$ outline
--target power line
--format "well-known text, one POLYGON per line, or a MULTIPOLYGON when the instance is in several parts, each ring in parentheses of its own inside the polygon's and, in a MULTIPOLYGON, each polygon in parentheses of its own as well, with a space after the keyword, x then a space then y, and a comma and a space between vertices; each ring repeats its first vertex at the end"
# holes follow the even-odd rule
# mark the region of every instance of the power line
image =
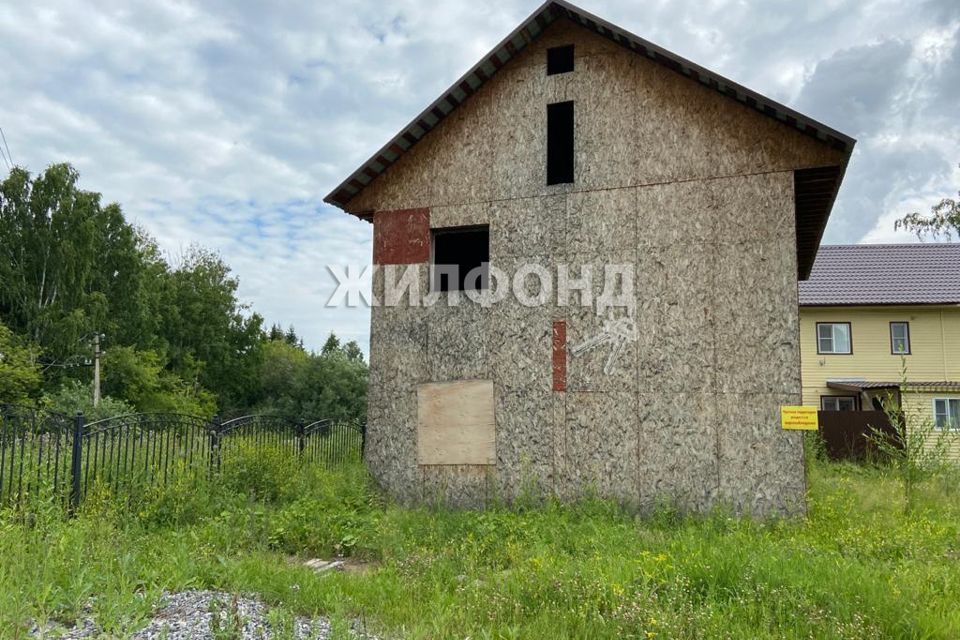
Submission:
MULTIPOLYGON (((2 147, 0 147, 0 157, 2 157, 5 165, 7 166, 8 172, 12 170, 11 164, 8 160, 6 155, 2 147)), ((0 136, 2 136, 2 129, 0 129, 0 136)))
POLYGON ((0 128, 0 138, 2 138, 3 143, 6 150, 6 155, 8 158, 8 166, 14 165, 12 155, 10 151, 4 134, 2 128, 0 128))

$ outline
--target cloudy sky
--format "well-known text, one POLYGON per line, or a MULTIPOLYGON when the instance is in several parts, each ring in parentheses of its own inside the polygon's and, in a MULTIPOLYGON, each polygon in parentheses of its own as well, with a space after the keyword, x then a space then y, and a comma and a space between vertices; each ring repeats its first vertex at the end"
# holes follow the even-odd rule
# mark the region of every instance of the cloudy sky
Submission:
MULTIPOLYGON (((82 186, 121 203, 130 218, 153 234, 173 258, 194 241, 218 250, 241 278, 241 297, 272 322, 295 325, 310 347, 319 347, 329 330, 367 346, 368 312, 322 307, 334 285, 324 265, 369 262, 371 227, 321 203, 323 196, 536 8, 536 0, 497 2, 391 0, 277 1, 106 0, 101 2, 0 2, 0 122, 15 163, 36 172, 53 162, 70 161, 81 172, 82 186)), ((675 1, 581 0, 586 9, 859 139, 825 238, 829 243, 907 241, 914 238, 893 232, 893 221, 904 213, 923 209, 960 189, 960 1, 917 2, 882 0, 707 0, 675 1)))

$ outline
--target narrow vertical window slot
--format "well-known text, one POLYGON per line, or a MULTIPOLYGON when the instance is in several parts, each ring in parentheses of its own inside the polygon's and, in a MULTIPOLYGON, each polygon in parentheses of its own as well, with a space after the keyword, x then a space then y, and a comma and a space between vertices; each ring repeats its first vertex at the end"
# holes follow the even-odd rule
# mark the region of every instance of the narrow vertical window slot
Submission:
POLYGON ((574 105, 572 101, 558 103, 549 104, 547 108, 547 185, 574 183, 574 105))

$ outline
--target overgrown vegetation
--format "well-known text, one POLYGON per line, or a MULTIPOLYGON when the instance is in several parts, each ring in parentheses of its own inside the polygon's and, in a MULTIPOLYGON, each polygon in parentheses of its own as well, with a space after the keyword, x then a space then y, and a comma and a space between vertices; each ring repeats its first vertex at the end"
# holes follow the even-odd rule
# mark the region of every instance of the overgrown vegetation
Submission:
POLYGON ((721 511, 702 518, 684 517, 667 509, 640 519, 604 501, 590 500, 572 506, 531 502, 479 512, 401 508, 380 498, 359 466, 330 471, 300 466, 284 455, 252 457, 240 453, 224 467, 224 480, 210 485, 205 477, 181 476, 176 484, 152 492, 132 503, 104 494, 88 501, 79 517, 67 521, 58 510, 34 505, 30 513, 6 512, 0 524, 0 637, 22 638, 32 619, 57 619, 69 624, 88 603, 106 634, 124 635, 141 624, 163 590, 201 587, 258 593, 286 614, 329 615, 341 631, 356 619, 387 638, 957 638, 960 628, 960 479, 943 475, 917 486, 915 508, 907 514, 899 507, 897 478, 884 468, 813 463, 810 472, 810 511, 807 519, 755 522, 737 519, 721 511), (365 570, 316 575, 298 560, 344 554, 366 563, 365 570))
MULTIPOLYGON (((924 415, 906 411, 901 406, 902 399, 889 391, 882 406, 892 429, 892 433, 874 428, 867 436, 878 452, 890 465, 901 485, 904 508, 908 511, 915 507, 917 486, 949 470, 949 443, 951 439, 950 428, 938 429, 933 419, 924 415)), ((901 368, 900 391, 909 389, 906 359, 901 355, 901 368)))
POLYGON ((256 409, 282 411, 292 415, 360 418, 364 415, 367 371, 360 348, 353 342, 343 345, 332 335, 320 354, 305 350, 294 329, 265 328, 263 318, 237 299, 238 282, 219 255, 195 245, 174 261, 165 258, 152 238, 126 221, 119 204, 102 204, 100 194, 80 189, 77 171, 61 163, 36 176, 15 167, 0 186, 0 403, 42 403, 67 414, 92 408, 78 391, 81 384, 91 398, 92 335, 103 337, 103 394, 116 402, 98 408, 98 416, 116 408, 206 415, 256 409))

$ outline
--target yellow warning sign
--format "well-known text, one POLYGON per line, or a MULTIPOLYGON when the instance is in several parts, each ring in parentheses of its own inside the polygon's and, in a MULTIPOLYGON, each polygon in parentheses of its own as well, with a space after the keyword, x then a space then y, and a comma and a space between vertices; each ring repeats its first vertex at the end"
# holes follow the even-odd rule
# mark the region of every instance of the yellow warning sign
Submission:
POLYGON ((782 428, 788 430, 818 430, 818 411, 816 407, 802 406, 781 406, 781 420, 782 428))

